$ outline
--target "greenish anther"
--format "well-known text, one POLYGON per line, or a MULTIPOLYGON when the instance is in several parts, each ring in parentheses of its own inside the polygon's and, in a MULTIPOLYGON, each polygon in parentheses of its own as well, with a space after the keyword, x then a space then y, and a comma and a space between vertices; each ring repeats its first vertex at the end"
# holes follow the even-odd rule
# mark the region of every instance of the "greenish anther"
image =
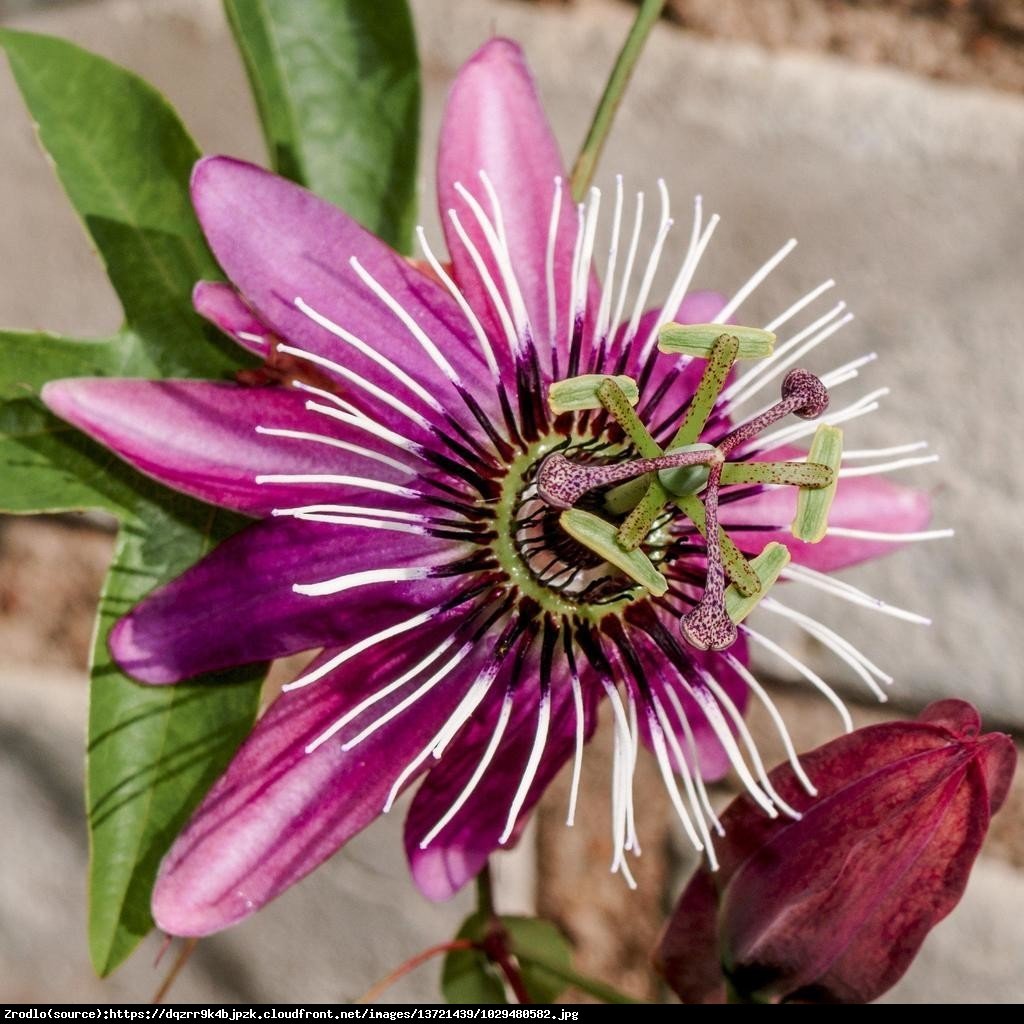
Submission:
POLYGON ((719 338, 726 332, 738 340, 737 358, 746 359, 763 358, 772 354, 776 338, 774 333, 757 328, 728 325, 727 331, 723 331, 723 324, 704 324, 686 325, 671 323, 660 328, 658 344, 659 350, 664 353, 686 355, 702 358, 709 358, 719 338))
POLYGON ((842 429, 822 423, 816 430, 808 456, 808 462, 824 465, 832 471, 832 481, 826 486, 811 487, 802 486, 798 493, 796 514, 791 527, 792 536, 809 543, 817 543, 827 534, 828 516, 838 483, 838 472, 842 458, 843 434, 842 429))
POLYGON ((745 594, 734 584, 726 588, 724 597, 727 612, 731 620, 737 624, 746 618, 772 587, 791 558, 788 548, 777 542, 769 542, 761 552, 747 563, 757 577, 760 589, 754 594, 745 594))
POLYGON ((609 563, 617 567, 638 583, 644 586, 655 596, 660 596, 667 592, 668 586, 666 579, 654 566, 646 554, 639 550, 626 551, 618 544, 616 527, 591 513, 576 508, 563 511, 559 520, 562 527, 569 535, 609 563))
POLYGON ((603 406, 598 394, 599 388, 604 381, 613 382, 621 399, 627 408, 637 405, 639 398, 639 390, 636 381, 624 374, 612 377, 602 374, 586 374, 555 382, 550 386, 548 394, 548 405, 555 416, 565 412, 597 409, 603 406))

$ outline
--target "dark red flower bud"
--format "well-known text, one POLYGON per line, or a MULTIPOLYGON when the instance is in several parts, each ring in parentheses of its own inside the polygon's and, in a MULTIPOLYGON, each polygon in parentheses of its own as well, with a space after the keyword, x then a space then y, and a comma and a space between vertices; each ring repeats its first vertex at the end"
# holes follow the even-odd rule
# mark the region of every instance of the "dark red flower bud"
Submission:
POLYGON ((729 986, 740 999, 760 1001, 867 1002, 880 996, 904 974, 929 930, 957 905, 993 814, 1004 801, 1017 759, 1011 738, 1000 733, 981 735, 978 712, 968 703, 951 699, 930 705, 915 721, 889 723, 862 729, 818 748, 801 759, 819 795, 810 798, 787 763, 770 773, 773 784, 783 798, 803 813, 800 820, 768 819, 746 795, 732 802, 721 820, 728 834, 718 845, 721 867, 715 874, 702 867, 690 881, 667 928, 656 957, 658 968, 685 1002, 722 1002, 729 986))

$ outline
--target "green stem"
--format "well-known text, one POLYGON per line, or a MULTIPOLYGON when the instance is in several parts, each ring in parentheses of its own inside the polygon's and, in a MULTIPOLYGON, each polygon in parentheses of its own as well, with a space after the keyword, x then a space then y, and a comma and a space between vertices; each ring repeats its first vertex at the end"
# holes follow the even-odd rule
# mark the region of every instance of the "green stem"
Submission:
POLYGON ((571 190, 574 201, 582 201, 593 179, 599 157, 625 90, 649 34, 664 8, 666 0, 643 0, 628 36, 619 54, 596 111, 586 138, 571 175, 571 190))
POLYGON ((486 862, 476 879, 477 905, 478 911, 492 919, 496 917, 493 901, 493 892, 491 871, 489 862, 486 862))
POLYGON ((516 957, 521 963, 540 968, 580 990, 596 997, 606 1003, 621 1004, 635 1004, 643 1001, 633 998, 602 982, 579 973, 571 968, 551 962, 546 959, 514 950, 516 957))

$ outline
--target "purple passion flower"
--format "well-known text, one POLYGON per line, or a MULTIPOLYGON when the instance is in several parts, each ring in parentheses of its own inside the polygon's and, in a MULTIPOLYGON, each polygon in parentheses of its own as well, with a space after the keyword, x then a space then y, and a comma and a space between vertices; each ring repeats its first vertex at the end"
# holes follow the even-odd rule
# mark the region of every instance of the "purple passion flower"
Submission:
POLYGON ((768 819, 746 795, 735 800, 721 816, 727 833, 719 848, 720 871, 698 870, 684 891, 657 953, 658 967, 684 1002, 725 1002, 728 983, 735 995, 746 1001, 871 1002, 896 983, 910 965, 926 935, 958 903, 991 819, 1006 797, 1018 757, 1011 738, 1002 733, 981 734, 978 712, 966 701, 948 700, 929 705, 916 720, 884 723, 843 736, 801 757, 804 768, 819 784, 817 799, 809 797, 789 764, 771 771, 774 788, 804 813, 800 820, 768 819))
MULTIPOLYGON (((902 615, 825 574, 916 538, 929 517, 927 497, 876 478, 893 462, 840 467, 836 444, 816 447, 822 426, 805 419, 764 431, 788 413, 815 418, 870 355, 817 378, 793 365, 847 322, 842 302, 774 346, 774 334, 812 307, 832 281, 797 299, 762 330, 723 326, 795 242, 772 257, 729 298, 689 287, 719 218, 704 220, 698 199, 688 245, 662 303, 645 312, 673 220, 663 183, 655 203, 626 200, 619 180, 609 204, 595 188, 579 206, 568 195, 559 154, 519 48, 494 39, 463 66, 448 99, 437 167, 448 263, 419 235, 425 262, 412 264, 310 192, 257 167, 221 156, 200 161, 192 180, 193 202, 208 242, 232 284, 199 283, 196 309, 267 363, 268 371, 229 382, 75 379, 51 383, 43 395, 49 406, 143 472, 177 490, 260 519, 140 604, 111 632, 111 652, 125 671, 146 684, 167 684, 229 666, 318 649, 316 660, 274 701, 164 860, 153 897, 155 920, 169 934, 204 935, 242 919, 320 864, 422 777, 407 816, 406 843, 413 876, 425 895, 445 900, 478 873, 493 850, 516 841, 530 811, 561 766, 573 762, 572 821, 582 753, 603 698, 610 703, 617 744, 611 790, 614 867, 631 880, 627 853, 638 853, 631 775, 641 741, 654 751, 686 833, 711 858, 714 820, 703 784, 734 766, 767 815, 783 814, 741 718, 750 694, 775 709, 746 665, 749 640, 776 652, 840 705, 825 683, 743 619, 755 604, 793 618, 857 669, 877 692, 880 669, 825 626, 763 595, 779 575, 902 615), (744 419, 735 410, 781 381, 782 399, 744 419), (732 363, 749 355, 767 356, 740 376, 732 363), (792 443, 815 433, 810 458, 792 443)), ((833 425, 874 410, 874 392, 832 414, 833 425)))

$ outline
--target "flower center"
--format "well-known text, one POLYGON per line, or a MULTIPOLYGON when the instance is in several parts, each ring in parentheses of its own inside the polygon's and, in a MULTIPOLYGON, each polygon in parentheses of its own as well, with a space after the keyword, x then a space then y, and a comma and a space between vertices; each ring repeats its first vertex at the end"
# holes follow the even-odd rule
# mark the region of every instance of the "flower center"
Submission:
POLYGON ((705 538, 705 582, 696 601, 687 586, 671 594, 692 606, 680 617, 681 636, 696 649, 725 650, 737 641, 737 625, 771 586, 789 557, 786 547, 773 542, 749 563, 720 527, 718 515, 720 488, 732 484, 789 484, 801 488, 793 535, 812 542, 822 538, 841 456, 841 434, 833 428, 821 426, 807 463, 756 463, 742 460, 743 447, 770 425, 792 413, 808 419, 820 416, 828 407, 828 391, 819 379, 803 369, 792 369, 783 380, 781 400, 710 444, 699 442, 736 358, 770 354, 774 336, 753 329, 733 328, 725 335, 717 325, 670 326, 662 331, 662 350, 706 359, 706 368, 671 442, 663 450, 632 407, 639 401, 639 388, 618 378, 589 375, 557 383, 549 398, 554 411, 602 410, 590 420, 609 436, 543 450, 522 476, 507 524, 513 550, 536 584, 577 604, 631 601, 643 596, 663 597, 673 589, 657 565, 673 558, 670 539, 659 524, 669 524, 682 513, 705 538), (740 453, 740 462, 727 461, 740 453))

